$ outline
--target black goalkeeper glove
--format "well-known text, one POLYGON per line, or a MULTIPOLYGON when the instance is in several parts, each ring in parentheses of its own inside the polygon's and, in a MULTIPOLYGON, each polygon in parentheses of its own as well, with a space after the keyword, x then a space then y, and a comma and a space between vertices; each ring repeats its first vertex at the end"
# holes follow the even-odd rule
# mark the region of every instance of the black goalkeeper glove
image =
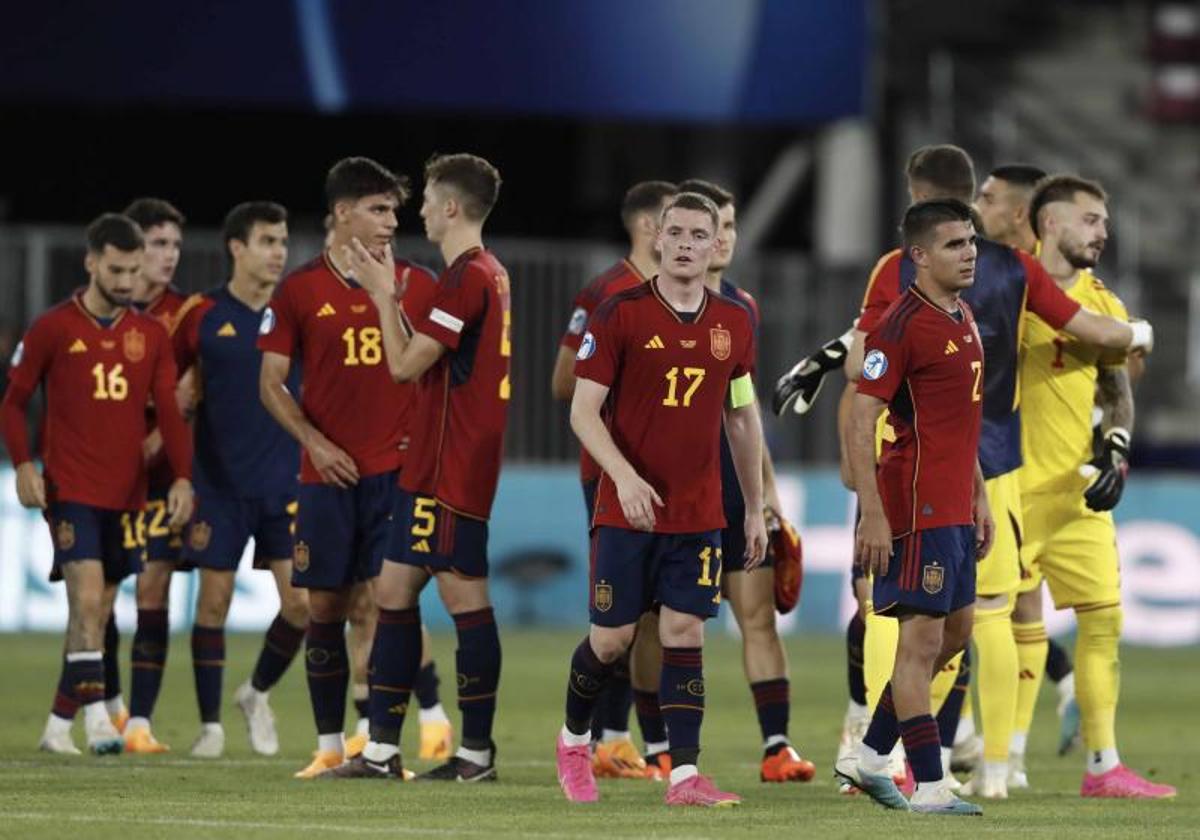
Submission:
POLYGON ((1112 428, 1105 434, 1102 453, 1088 465, 1097 472, 1096 477, 1084 492, 1085 503, 1089 509, 1099 512, 1112 510, 1119 502, 1123 492, 1126 477, 1129 469, 1128 462, 1130 440, 1128 431, 1121 428, 1112 428))
POLYGON ((826 374, 842 366, 854 336, 852 330, 826 344, 817 352, 803 359, 777 381, 773 394, 772 408, 776 416, 782 416, 791 404, 794 414, 803 415, 809 411, 818 395, 826 374))

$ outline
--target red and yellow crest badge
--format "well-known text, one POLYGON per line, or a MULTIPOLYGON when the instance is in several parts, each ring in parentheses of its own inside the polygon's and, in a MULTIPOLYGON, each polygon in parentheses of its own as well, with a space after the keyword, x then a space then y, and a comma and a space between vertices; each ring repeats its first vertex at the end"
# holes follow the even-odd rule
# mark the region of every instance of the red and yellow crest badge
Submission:
POLYGON ((126 359, 132 363, 137 363, 141 361, 145 358, 146 348, 146 338, 144 333, 135 328, 132 328, 123 335, 123 352, 126 359))
POLYGON ((938 565, 927 565, 923 567, 922 586, 925 592, 932 595, 936 595, 942 591, 944 583, 944 568, 938 565))
POLYGON ((74 547, 76 540, 75 530, 72 522, 64 520, 60 520, 55 527, 54 536, 54 540, 58 549, 62 551, 67 551, 74 547))
POLYGON ((192 523, 189 529, 189 545, 192 550, 199 551, 204 551, 210 543, 212 534, 212 526, 205 522, 201 521, 197 521, 192 523))
POLYGON ((714 358, 720 361, 726 360, 730 357, 732 346, 732 342, 731 333, 725 329, 719 327, 710 329, 710 349, 714 358))
POLYGON ((304 541, 297 541, 294 550, 294 566, 296 571, 300 572, 304 572, 308 570, 310 562, 310 549, 304 541))
POLYGON ((594 588, 594 605, 597 611, 602 612, 606 612, 612 608, 613 604, 613 590, 611 585, 606 583, 597 583, 594 588))

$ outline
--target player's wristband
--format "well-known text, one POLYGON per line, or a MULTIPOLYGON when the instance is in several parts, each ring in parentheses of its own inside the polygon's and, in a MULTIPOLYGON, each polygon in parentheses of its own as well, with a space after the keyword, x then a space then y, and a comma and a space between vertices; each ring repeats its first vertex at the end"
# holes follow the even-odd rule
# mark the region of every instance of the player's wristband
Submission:
POLYGON ((1132 338, 1128 349, 1133 350, 1143 350, 1149 353, 1153 348, 1154 340, 1153 327, 1148 321, 1142 320, 1135 320, 1128 322, 1132 332, 1132 338))

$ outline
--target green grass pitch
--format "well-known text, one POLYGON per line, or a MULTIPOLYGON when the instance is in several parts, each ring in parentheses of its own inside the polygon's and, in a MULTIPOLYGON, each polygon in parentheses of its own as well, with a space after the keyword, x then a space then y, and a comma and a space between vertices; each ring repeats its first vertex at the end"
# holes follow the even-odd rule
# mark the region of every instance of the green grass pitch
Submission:
MULTIPOLYGON (((60 638, 38 635, 3 637, 5 668, 0 684, 0 838, 203 838, 390 837, 701 838, 752 837, 803 838, 927 836, 942 838, 997 834, 1022 838, 1197 837, 1200 833, 1200 730, 1194 714, 1200 697, 1200 658, 1196 649, 1123 651, 1123 702, 1118 721, 1123 758, 1134 767, 1180 787, 1178 800, 1167 802, 1084 801, 1077 797, 1083 759, 1077 752, 1063 759, 1054 756, 1055 726, 1052 691, 1044 689, 1029 747, 1029 773, 1036 790, 1016 793, 1006 802, 985 804, 985 817, 973 820, 886 813, 862 798, 839 797, 829 776, 845 702, 843 647, 835 638, 790 638, 793 742, 818 764, 818 778, 808 785, 769 786, 758 783, 759 736, 735 641, 715 634, 705 654, 708 695, 701 766, 724 786, 745 796, 743 808, 718 811, 669 810, 662 805, 662 786, 646 782, 602 781, 599 806, 569 806, 556 785, 552 747, 561 716, 567 658, 580 635, 575 632, 510 632, 504 635, 504 669, 497 726, 499 784, 474 787, 292 780, 291 773, 305 764, 315 740, 299 662, 271 695, 281 734, 282 756, 266 760, 250 753, 240 715, 227 699, 252 665, 260 639, 251 635, 230 636, 226 688, 227 760, 203 761, 186 757, 197 728, 187 636, 175 636, 154 730, 174 751, 166 756, 67 759, 35 751, 56 678, 60 638)), ((442 634, 435 641, 441 673, 452 673, 453 638, 442 634)), ((443 681, 443 702, 454 709, 453 681, 443 681)), ((415 726, 409 726, 405 750, 415 755, 415 726)))

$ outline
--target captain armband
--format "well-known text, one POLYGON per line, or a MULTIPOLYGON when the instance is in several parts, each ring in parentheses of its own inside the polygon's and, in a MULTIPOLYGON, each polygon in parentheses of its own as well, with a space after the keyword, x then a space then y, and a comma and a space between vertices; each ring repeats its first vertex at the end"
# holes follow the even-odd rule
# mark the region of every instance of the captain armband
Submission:
POLYGON ((752 404, 755 400, 755 391, 751 374, 747 373, 731 381, 729 392, 729 403, 731 408, 736 409, 752 404))

